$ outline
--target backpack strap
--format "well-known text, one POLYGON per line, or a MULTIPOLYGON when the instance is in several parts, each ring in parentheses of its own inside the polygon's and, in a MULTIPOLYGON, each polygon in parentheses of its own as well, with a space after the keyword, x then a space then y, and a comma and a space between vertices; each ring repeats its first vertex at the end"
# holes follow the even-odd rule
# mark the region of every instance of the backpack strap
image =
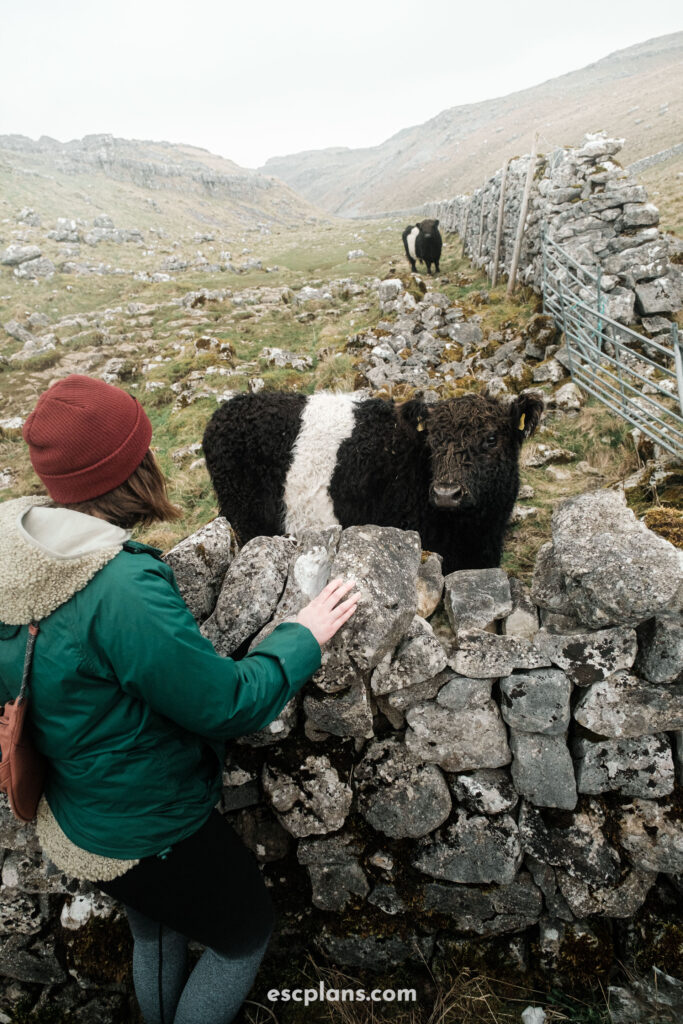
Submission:
POLYGON ((31 673, 35 644, 40 628, 37 622, 33 621, 28 625, 28 635, 21 687, 16 702, 17 706, 23 701, 28 699, 29 681, 31 673))

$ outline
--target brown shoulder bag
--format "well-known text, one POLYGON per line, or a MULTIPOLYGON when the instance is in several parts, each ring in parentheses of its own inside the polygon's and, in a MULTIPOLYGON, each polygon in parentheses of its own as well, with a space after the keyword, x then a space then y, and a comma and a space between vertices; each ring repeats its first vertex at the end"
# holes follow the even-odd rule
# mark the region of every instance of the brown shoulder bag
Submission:
POLYGON ((36 622, 31 622, 28 627, 29 631, 20 692, 16 699, 6 702, 0 713, 0 791, 6 792, 12 813, 22 822, 29 822, 35 817, 38 804, 44 789, 46 763, 42 754, 36 749, 29 735, 27 717, 30 679, 34 647, 39 628, 36 622))

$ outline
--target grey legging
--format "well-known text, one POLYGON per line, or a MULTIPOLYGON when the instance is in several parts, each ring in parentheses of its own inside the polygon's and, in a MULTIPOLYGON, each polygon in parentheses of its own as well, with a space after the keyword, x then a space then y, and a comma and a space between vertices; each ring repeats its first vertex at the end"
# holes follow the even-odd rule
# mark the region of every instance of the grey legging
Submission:
POLYGON ((136 993, 146 1024, 229 1024, 252 985, 274 926, 274 909, 254 854, 245 847, 230 824, 214 809, 200 829, 161 854, 144 858, 120 877, 97 885, 125 906, 134 940, 133 974, 136 993), (194 939, 206 948, 188 980, 187 976, 187 939, 194 939))
POLYGON ((134 941, 133 974, 136 996, 146 1024, 230 1024, 251 988, 268 942, 240 957, 221 955, 207 947, 187 979, 187 938, 168 927, 152 920, 130 907, 125 907, 134 941))

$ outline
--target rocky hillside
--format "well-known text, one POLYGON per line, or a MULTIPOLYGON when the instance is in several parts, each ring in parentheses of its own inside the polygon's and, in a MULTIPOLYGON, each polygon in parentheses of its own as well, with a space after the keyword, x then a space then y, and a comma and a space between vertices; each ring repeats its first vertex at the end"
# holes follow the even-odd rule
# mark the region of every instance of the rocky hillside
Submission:
POLYGON ((189 229, 236 229, 257 224, 293 225, 319 212, 279 180, 238 166, 233 162, 196 147, 166 143, 118 139, 108 135, 93 135, 63 144, 45 136, 36 142, 21 135, 0 136, 0 212, 6 217, 10 211, 30 206, 42 219, 79 218, 91 220, 99 214, 109 214, 122 228, 159 228, 177 237, 189 229))
POLYGON ((683 136, 683 98, 682 79, 683 33, 674 33, 618 51, 589 66, 522 91, 477 104, 451 107, 422 124, 405 129, 378 146, 362 149, 337 148, 306 152, 270 159, 261 170, 278 176, 310 201, 332 212, 348 216, 411 208, 422 203, 475 188, 507 158, 528 150, 533 133, 539 130, 541 150, 578 143, 586 130, 604 129, 612 135, 627 137, 622 161, 627 164, 677 145, 683 136))

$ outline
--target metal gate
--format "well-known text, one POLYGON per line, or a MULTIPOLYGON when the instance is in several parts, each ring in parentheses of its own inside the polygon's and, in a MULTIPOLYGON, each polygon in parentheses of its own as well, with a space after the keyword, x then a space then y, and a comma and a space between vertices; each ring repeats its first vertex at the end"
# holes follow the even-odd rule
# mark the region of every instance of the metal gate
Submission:
POLYGON ((563 248, 543 235, 543 306, 554 318, 564 333, 569 367, 572 377, 582 389, 598 399, 669 452, 679 457, 683 455, 683 357, 677 324, 672 322, 670 334, 651 339, 605 315, 605 295, 601 287, 602 273, 598 266, 594 272, 576 262, 563 248))

